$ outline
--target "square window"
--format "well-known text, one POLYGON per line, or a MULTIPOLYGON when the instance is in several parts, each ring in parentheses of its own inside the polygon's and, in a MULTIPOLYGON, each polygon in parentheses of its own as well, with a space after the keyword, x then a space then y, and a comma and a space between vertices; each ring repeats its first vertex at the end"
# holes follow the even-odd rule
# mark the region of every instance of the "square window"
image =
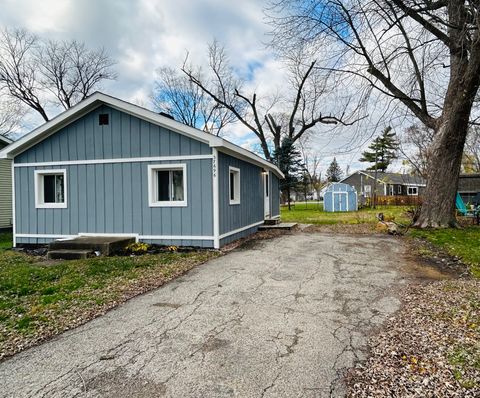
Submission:
POLYGON ((418 187, 416 186, 409 186, 407 189, 407 194, 411 196, 418 196, 418 187))
POLYGON ((109 114, 99 114, 99 125, 108 125, 109 123, 109 114))
POLYGON ((66 191, 66 170, 62 169, 63 170, 35 170, 35 202, 36 208, 67 208, 66 191))
POLYGON ((149 207, 164 207, 187 206, 186 191, 186 164, 166 164, 164 165, 149 165, 149 181, 148 185, 149 193, 149 207))
POLYGON ((240 204, 240 169, 232 167, 229 167, 229 201, 230 205, 236 205, 240 204))

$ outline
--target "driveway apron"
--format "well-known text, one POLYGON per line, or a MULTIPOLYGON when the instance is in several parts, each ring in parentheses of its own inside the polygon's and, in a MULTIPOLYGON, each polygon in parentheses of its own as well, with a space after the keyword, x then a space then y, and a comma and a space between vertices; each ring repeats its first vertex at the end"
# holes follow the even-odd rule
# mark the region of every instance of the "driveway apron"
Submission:
POLYGON ((358 360, 365 359, 368 334, 400 306, 394 287, 403 282, 400 271, 404 248, 397 239, 379 236, 356 236, 298 233, 269 240, 254 241, 228 254, 198 267, 187 274, 150 293, 135 298, 105 315, 45 343, 16 355, 0 364, 1 397, 318 397, 343 396, 345 392, 342 381, 343 372, 358 360))

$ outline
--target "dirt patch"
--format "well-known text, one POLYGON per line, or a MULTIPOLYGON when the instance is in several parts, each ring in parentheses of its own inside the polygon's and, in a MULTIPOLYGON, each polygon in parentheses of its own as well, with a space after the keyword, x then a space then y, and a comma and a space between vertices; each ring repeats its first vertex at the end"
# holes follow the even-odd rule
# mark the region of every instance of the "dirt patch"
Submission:
POLYGON ((467 278, 471 276, 471 274, 469 266, 463 263, 459 257, 452 256, 426 240, 415 238, 407 238, 404 240, 407 245, 409 254, 408 258, 408 262, 426 268, 431 268, 436 270, 440 273, 448 276, 451 278, 467 278))
POLYGON ((358 224, 343 224, 321 225, 310 225, 304 228, 303 231, 309 233, 324 233, 347 234, 349 235, 354 234, 369 235, 378 233, 375 229, 375 225, 370 223, 362 223, 358 224))
POLYGON ((275 230, 271 230, 259 231, 251 235, 244 238, 239 239, 233 242, 222 247, 221 252, 227 253, 233 250, 238 249, 245 250, 258 249, 262 247, 262 241, 267 240, 273 239, 280 236, 287 234, 291 234, 295 232, 295 229, 289 231, 287 230, 275 230))

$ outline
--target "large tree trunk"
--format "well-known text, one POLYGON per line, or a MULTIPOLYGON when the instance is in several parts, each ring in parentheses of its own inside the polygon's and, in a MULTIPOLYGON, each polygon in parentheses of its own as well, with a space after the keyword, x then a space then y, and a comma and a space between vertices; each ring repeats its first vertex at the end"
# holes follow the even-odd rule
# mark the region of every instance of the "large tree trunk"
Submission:
MULTIPOLYGON (((458 95, 449 103, 445 103, 444 111, 433 140, 428 170, 427 185, 423 197, 423 203, 418 220, 414 225, 421 228, 431 228, 452 227, 457 226, 455 214, 455 198, 458 186, 458 182, 464 146, 466 138, 471 107, 470 99, 465 98, 465 95, 458 95)), ((464 91, 459 89, 460 94, 464 91)))

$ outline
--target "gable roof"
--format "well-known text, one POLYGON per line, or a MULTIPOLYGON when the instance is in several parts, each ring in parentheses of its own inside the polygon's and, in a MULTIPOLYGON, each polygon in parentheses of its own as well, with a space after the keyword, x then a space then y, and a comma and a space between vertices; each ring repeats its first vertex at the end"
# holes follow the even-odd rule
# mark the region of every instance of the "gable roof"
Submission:
POLYGON ((142 107, 99 92, 96 92, 71 108, 65 111, 0 151, 0 159, 11 159, 37 144, 66 126, 95 109, 104 104, 118 110, 137 117, 175 132, 208 144, 211 147, 217 148, 223 152, 271 170, 281 178, 285 177, 278 167, 257 155, 222 138, 215 136, 166 117, 142 107))
POLYGON ((14 142, 5 136, 0 134, 0 143, 3 143, 7 145, 12 144, 10 143, 14 142))
MULTIPOLYGON (((409 185, 421 186, 425 186, 426 182, 423 177, 406 174, 397 173, 383 172, 377 171, 377 181, 383 184, 409 185)), ((365 170, 361 170, 351 174, 362 174, 369 177, 373 179, 375 178, 375 171, 365 170)), ((350 175, 339 182, 342 182, 349 178, 352 175, 350 175)))

